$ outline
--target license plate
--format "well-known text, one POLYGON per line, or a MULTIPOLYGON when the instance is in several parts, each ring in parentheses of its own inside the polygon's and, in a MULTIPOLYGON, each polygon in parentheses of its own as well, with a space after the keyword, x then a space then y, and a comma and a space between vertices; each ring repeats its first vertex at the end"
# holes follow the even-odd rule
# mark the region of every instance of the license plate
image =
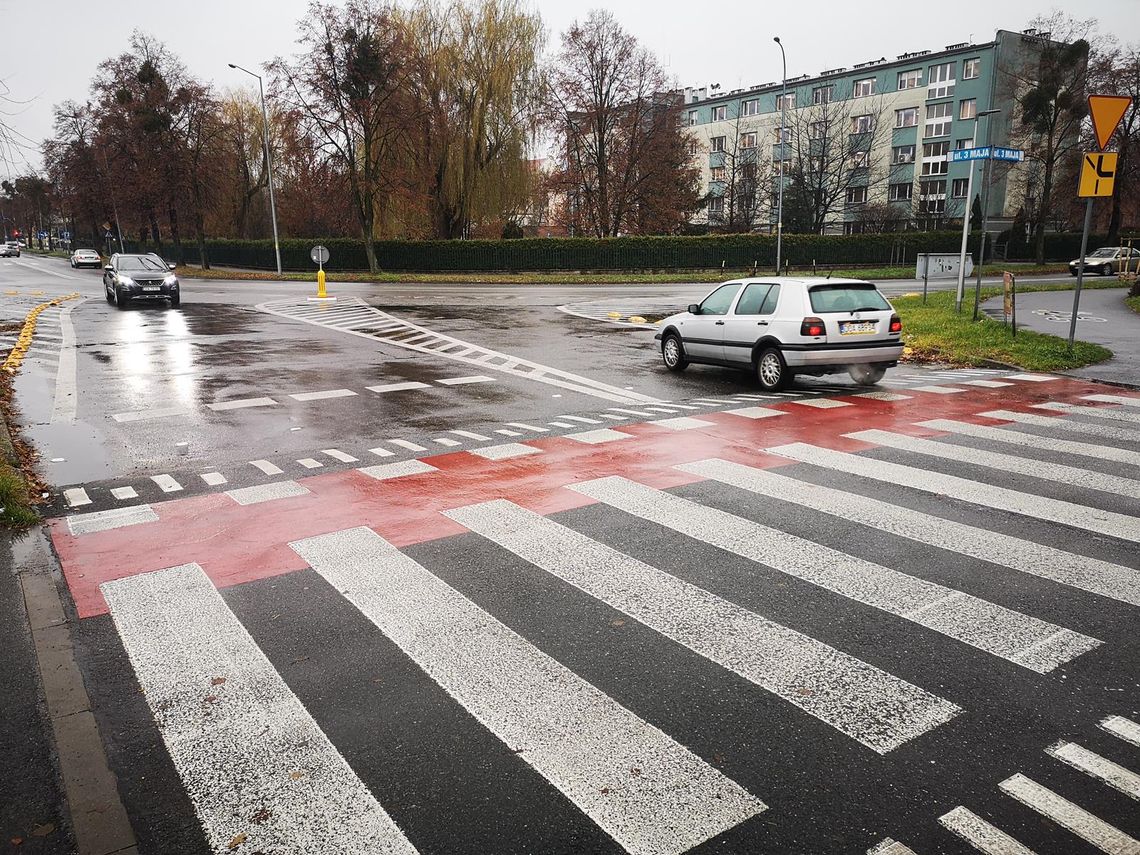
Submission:
POLYGON ((875 334, 877 327, 877 322, 839 322, 839 331, 841 335, 858 335, 875 334))
POLYGON ((144 286, 143 289, 144 292, 156 292, 160 291, 160 286, 144 286))

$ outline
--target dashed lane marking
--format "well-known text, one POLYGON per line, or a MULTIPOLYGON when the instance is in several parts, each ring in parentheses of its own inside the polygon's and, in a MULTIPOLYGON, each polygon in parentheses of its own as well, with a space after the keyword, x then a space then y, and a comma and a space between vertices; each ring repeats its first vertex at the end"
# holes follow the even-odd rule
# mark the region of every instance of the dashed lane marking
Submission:
POLYGON ((444 447, 456 447, 461 445, 460 441, 450 438, 443 437, 439 438, 433 438, 432 441, 444 447))
POLYGON ((939 818, 939 822, 946 828, 967 842, 975 849, 987 855, 1036 855, 1033 851, 963 806, 959 806, 939 818))
POLYGON ((1110 855, 1134 855, 1140 851, 1140 842, 1080 807, 1022 774, 1018 773, 998 784, 1001 790, 1015 799, 1110 855))
POLYGON ((577 427, 569 422, 553 421, 548 423, 550 426, 566 429, 577 427))
POLYGON ((276 406, 277 402, 273 399, 268 397, 258 397, 254 398, 229 400, 207 404, 208 408, 215 411, 224 411, 249 408, 269 406, 276 406))
POLYGON ((430 384, 414 381, 410 381, 365 387, 370 391, 378 393, 382 393, 430 388, 430 384))
POLYGON ((649 423, 668 429, 679 431, 697 429, 711 427, 716 427, 715 423, 691 417, 678 417, 656 420, 649 423))
POLYGON ((961 385, 966 385, 987 388, 997 388, 1008 387, 1014 385, 1010 383, 991 380, 980 379, 976 380, 959 381, 961 385))
POLYGON ((368 467, 364 467, 357 470, 363 474, 378 480, 384 480, 439 471, 435 467, 421 460, 409 460, 386 464, 380 464, 368 467))
POLYGON ((476 441, 489 441, 491 438, 482 434, 477 433, 465 430, 451 430, 448 432, 458 436, 476 441))
POLYGON ((388 457, 395 456, 393 452, 387 449, 381 447, 369 448, 368 452, 379 457, 388 457))
POLYGON ((750 419, 757 419, 788 415, 786 411, 754 406, 741 408, 728 410, 727 409, 726 414, 738 416, 750 419))
POLYGON ((524 430, 539 433, 547 433, 549 432, 547 428, 533 425, 527 423, 511 422, 506 422, 506 424, 512 427, 518 427, 524 430))
POLYGON ((337 449, 323 449, 321 453, 326 455, 331 458, 346 463, 351 463, 358 462, 358 458, 337 449))
POLYGON ((63 493, 65 500, 69 507, 79 507, 92 504, 92 501, 84 488, 79 487, 65 489, 63 493))
POLYGON ((296 460, 299 464, 307 469, 323 468, 323 464, 320 462, 312 458, 303 458, 296 460))
POLYGON ((610 429, 605 428, 596 430, 588 431, 566 435, 566 438, 578 442, 589 444, 599 444, 613 441, 633 439, 633 435, 610 429))
POLYGON ((473 375, 473 376, 450 378, 440 378, 437 382, 441 384, 450 386, 489 382, 495 382, 495 378, 490 377, 483 375, 473 375))
POLYGON ((819 399, 814 399, 794 401, 790 402, 797 405, 817 408, 822 409, 827 409, 852 406, 849 402, 845 402, 830 398, 823 398, 819 399))
POLYGON ((135 488, 131 486, 126 486, 122 487, 112 488, 110 491, 113 497, 118 500, 127 500, 137 498, 138 494, 135 488))
POLYGON ((180 483, 168 474, 162 474, 151 476, 151 480, 165 493, 181 491, 183 488, 180 483))
POLYGON ((655 414, 642 410, 638 410, 615 407, 610 407, 613 411, 646 418, 650 418, 655 414))
POLYGON ((227 483, 226 477, 219 472, 211 472, 201 474, 200 477, 208 486, 218 486, 227 483))
POLYGON ((112 414, 112 419, 121 423, 147 420, 189 415, 190 411, 182 407, 173 407, 171 408, 161 408, 112 414))
POLYGON ((252 505, 274 500, 311 494, 308 489, 295 481, 290 480, 266 484, 234 489, 226 491, 227 495, 240 505, 252 505))
POLYGON ((963 393, 969 390, 962 389, 952 386, 925 385, 909 387, 914 391, 945 395, 948 394, 963 393))
POLYGON ((1062 741, 1045 749, 1049 755, 1106 784, 1136 800, 1140 800, 1140 775, 1074 743, 1062 741))
POLYGON ((891 402, 913 399, 913 396, 885 391, 872 391, 874 392, 857 393, 854 397, 891 402))
POLYGON ((426 447, 413 442, 401 439, 392 439, 388 441, 392 444, 410 451, 417 452, 427 451, 426 447))
POLYGON ((276 465, 266 460, 255 460, 250 462, 250 464, 265 474, 271 476, 282 474, 283 470, 276 465))
POLYGON ((563 421, 570 421, 585 424, 601 424, 601 420, 585 417, 569 415, 562 416, 558 418, 563 421))
POLYGON ((515 437, 523 435, 522 432, 505 429, 495 429, 494 433, 505 436, 511 437, 515 437))
POLYGON ((1057 377, 1048 375, 1030 374, 1014 374, 1012 375, 1008 375, 1008 379, 1035 382, 1043 382, 1057 380, 1057 377))
POLYGON ((76 302, 65 305, 59 314, 60 330, 59 359, 56 377, 51 423, 71 423, 75 421, 78 403, 76 344, 73 324, 70 318, 71 311, 88 298, 80 297, 76 302))
POLYGON ((157 521, 159 517, 148 504, 69 516, 67 520, 69 530, 72 535, 80 535, 157 521))
POLYGON ((541 449, 520 443, 507 443, 498 445, 473 449, 470 453, 489 460, 500 460, 542 453, 541 449))
POLYGON ((301 402, 355 396, 358 394, 350 389, 335 389, 331 390, 291 394, 289 397, 301 402))

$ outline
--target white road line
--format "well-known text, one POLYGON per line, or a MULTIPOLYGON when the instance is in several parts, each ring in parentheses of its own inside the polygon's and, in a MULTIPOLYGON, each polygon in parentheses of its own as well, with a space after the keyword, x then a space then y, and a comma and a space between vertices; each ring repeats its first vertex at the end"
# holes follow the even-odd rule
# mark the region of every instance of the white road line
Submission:
POLYGON ((949 830, 963 839, 975 849, 987 855, 1036 855, 1033 851, 963 806, 959 806, 939 818, 939 822, 949 830))
POLYGON ((786 532, 763 525, 618 476, 566 485, 571 489, 644 520, 649 521, 865 605, 879 609, 1036 672, 1046 673, 1101 644, 1098 640, 968 594, 876 564, 786 532))
POLYGON ((1140 724, 1122 716, 1113 715, 1105 718, 1098 724, 1102 729, 1135 746, 1140 748, 1140 724))
POLYGON ((464 430, 450 430, 449 433, 469 439, 477 441, 488 441, 492 438, 481 434, 464 430))
POLYGON ((679 431, 706 428, 717 427, 716 423, 691 417, 676 417, 651 421, 650 423, 670 430, 679 431))
POLYGON ((1140 427, 1140 412, 1131 411, 1127 408, 1082 406, 1060 402, 1047 402, 1031 405, 1033 408, 1060 412, 1128 423, 1140 427))
POLYGON ((646 418, 652 417, 653 413, 642 410, 629 409, 616 407, 609 408, 613 411, 646 418))
POLYGON ((1046 749, 1046 753, 1055 758, 1090 776, 1099 780, 1136 800, 1140 800, 1140 775, 1074 743, 1061 741, 1046 749))
POLYGON ((479 448, 470 450, 471 453, 489 460, 499 460, 541 453, 541 449, 520 443, 506 443, 498 445, 479 448))
POLYGON ((584 424, 602 424, 601 420, 585 417, 568 415, 558 416, 559 420, 576 422, 584 424))
POLYGON ((277 402, 273 399, 268 397, 258 397, 254 398, 230 400, 207 404, 208 408, 215 411, 222 411, 247 408, 269 406, 276 406, 277 402))
POLYGON ((566 422, 557 421, 553 421, 548 423, 550 425, 556 427, 565 429, 570 428, 576 427, 576 425, 566 422))
POLYGON ((158 521, 158 516, 148 504, 68 516, 67 521, 70 533, 75 536, 146 523, 158 521))
POLYGON ((936 419, 917 423, 922 427, 1014 445, 1041 449, 1102 460, 1108 460, 1140 466, 1140 452, 1108 446, 1051 438, 1025 432, 952 420, 936 419))
POLYGON ((751 419, 759 419, 785 415, 789 414, 785 411, 755 406, 741 408, 723 411, 728 414, 739 416, 751 419))
POLYGON ((1140 842, 1080 807, 1018 772, 998 785, 1001 790, 1109 855, 1137 855, 1140 851, 1140 842))
POLYGON ((1131 396, 1104 394, 1082 395, 1083 399, 1097 402, 1140 407, 1140 396, 1131 396))
POLYGON ((881 430, 866 430, 843 434, 846 437, 922 455, 980 466, 1011 474, 1024 475, 1068 485, 1073 485, 1140 500, 1140 480, 1129 479, 1118 475, 1109 475, 1096 471, 972 447, 968 448, 881 430))
POLYGON ((349 463, 358 462, 358 458, 337 449, 324 449, 321 453, 341 462, 349 463))
MULTIPOLYGON (((878 753, 885 753, 949 720, 961 711, 956 705, 842 652, 727 601, 707 591, 635 559, 504 499, 444 512, 446 516, 544 570, 792 704, 878 753)), ((589 489, 577 490, 591 496, 589 489)))
POLYGON ((227 483, 227 479, 220 472, 210 472, 199 475, 200 477, 208 486, 216 486, 227 483))
POLYGON ((250 462, 250 464, 265 474, 270 476, 282 474, 283 470, 274 464, 266 460, 255 460, 250 462))
POLYGON ((735 402, 731 400, 705 398, 695 402, 696 403, 702 403, 710 405, 733 405, 735 402))
POLYGON ((309 401, 354 396, 358 394, 354 391, 346 389, 335 389, 322 391, 291 394, 290 397, 298 401, 309 401))
POLYGON ((440 438, 433 438, 433 442, 445 447, 456 447, 461 445, 462 443, 456 440, 450 438, 442 437, 440 438))
POLYGON ((1007 375, 1008 379, 1035 382, 1041 382, 1050 381, 1058 379, 1057 377, 1048 375, 1030 374, 1016 374, 1012 375, 1007 375))
POLYGON ((969 390, 958 388, 953 386, 933 385, 924 385, 920 386, 915 386, 911 387, 912 390, 922 392, 937 394, 947 394, 962 393, 969 390))
POLYGON ((878 843, 867 850, 867 855, 916 855, 913 850, 903 844, 888 837, 878 843))
POLYGON ((110 491, 113 497, 118 500, 127 500, 137 498, 138 494, 134 487, 128 486, 113 488, 110 491))
POLYGON ((630 417, 625 415, 621 415, 614 413, 602 412, 597 414, 602 418, 614 421, 628 421, 630 417))
POLYGON ((391 439, 387 440, 392 444, 413 452, 419 452, 428 450, 426 447, 403 439, 391 439))
POLYGON ((229 490, 225 492, 239 505, 251 505, 279 499, 288 498, 310 494, 309 490, 295 481, 290 480, 229 490))
POLYGON ((370 391, 381 393, 418 389, 431 388, 430 384, 412 381, 402 382, 372 386, 365 387, 370 391))
POLYGON ((547 428, 533 425, 526 423, 509 422, 504 424, 506 424, 512 427, 518 427, 524 430, 539 433, 544 433, 549 432, 547 428))
POLYGON ((979 379, 977 380, 971 380, 961 381, 959 385, 966 385, 987 388, 999 388, 1015 385, 1010 383, 990 380, 979 379))
POLYGON ((772 395, 750 394, 745 394, 743 393, 732 396, 739 399, 756 400, 771 400, 778 397, 790 396, 794 397, 796 393, 776 393, 772 395))
POLYGON ((151 476, 151 480, 165 493, 181 491, 183 488, 180 483, 168 474, 162 474, 151 476))
POLYGON ((1081 433, 1093 436, 1130 442, 1140 440, 1140 428, 1134 429, 1109 425, 1076 421, 1057 416, 1048 416, 1004 410, 994 410, 977 414, 984 417, 1049 428, 1071 433, 1081 433))
POLYGON ((435 380, 438 384, 449 386, 488 382, 496 382, 495 378, 490 377, 483 375, 474 375, 472 376, 449 378, 442 378, 435 380))
POLYGON ((676 414, 680 409, 674 406, 669 407, 657 406, 649 406, 644 408, 652 413, 676 414))
POLYGON ((588 444, 597 444, 620 440, 625 440, 634 438, 632 434, 625 433, 607 428, 600 429, 565 435, 565 438, 588 444))
POLYGON ((52 411, 50 423, 70 423, 75 421, 78 402, 76 343, 73 323, 70 318, 71 311, 88 298, 83 297, 72 303, 65 304, 59 316, 61 337, 52 411))
POLYGON ((299 464, 307 469, 323 468, 324 464, 312 458, 305 458, 296 460, 299 464))
POLYGON ((1140 572, 1130 568, 929 514, 869 497, 795 479, 778 473, 719 459, 709 459, 676 466, 680 470, 767 497, 799 505, 874 529, 964 555, 1140 607, 1140 572))
POLYGON ((640 855, 678 855, 766 809, 763 803, 656 728, 641 719, 507 627, 370 530, 359 528, 295 542, 290 546, 509 749, 528 763, 628 852, 640 855))
POLYGON ((377 480, 384 480, 412 475, 434 472, 438 471, 436 467, 419 460, 408 460, 386 464, 381 464, 356 469, 361 473, 377 480))
POLYGON ((184 408, 178 407, 170 408, 159 408, 148 410, 120 413, 113 414, 112 419, 121 423, 147 420, 177 416, 190 415, 189 411, 184 408))
POLYGON ((494 433, 505 436, 512 437, 516 437, 524 435, 518 431, 514 431, 506 429, 495 429, 494 433))
POLYGON ((190 564, 102 584, 101 589, 146 701, 151 708, 168 753, 191 798, 212 852, 221 853, 235 849, 234 840, 249 851, 300 851, 319 853, 414 855, 415 850, 301 704, 198 566, 190 564))
POLYGON ((997 509, 1087 530, 1140 543, 1140 522, 1133 516, 1104 511, 1069 502, 1017 491, 950 475, 801 443, 793 443, 764 449, 768 453, 858 476, 945 496, 989 508, 997 509))
POLYGON ((379 457, 387 457, 394 456, 393 452, 387 449, 379 447, 369 449, 369 453, 370 453, 379 457))
POLYGON ((901 394, 885 391, 872 391, 853 395, 853 397, 892 402, 906 400, 911 400, 914 396, 901 394))
POLYGON ((828 398, 817 398, 819 399, 798 400, 789 402, 790 404, 817 408, 822 409, 845 407, 852 406, 851 403, 828 398))

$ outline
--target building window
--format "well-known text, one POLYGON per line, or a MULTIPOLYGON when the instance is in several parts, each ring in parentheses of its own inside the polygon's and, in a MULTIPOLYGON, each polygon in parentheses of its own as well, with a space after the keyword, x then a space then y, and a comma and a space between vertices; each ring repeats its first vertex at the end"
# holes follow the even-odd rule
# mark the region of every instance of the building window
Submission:
POLYGON ((723 136, 718 136, 710 138, 710 146, 712 152, 724 152, 726 149, 725 145, 727 139, 723 136))
POLYGON ((952 197, 956 199, 965 199, 968 191, 968 178, 959 178, 952 181, 952 197))
POLYGON ((955 63, 952 62, 931 66, 929 70, 929 86, 927 95, 928 99, 948 97, 954 95, 955 77, 955 63))
POLYGON ((828 85, 814 88, 812 102, 815 106, 829 103, 833 100, 834 85, 828 85))
POLYGON ((898 110, 896 110, 896 128, 900 128, 913 127, 917 125, 918 115, 918 107, 911 107, 898 110))
POLYGON ((981 63, 980 58, 972 58, 964 61, 962 79, 975 79, 980 77, 981 63))
POLYGON ((869 167, 870 163, 870 151, 866 150, 853 151, 853 168, 858 169, 864 169, 869 167))
POLYGON ((777 127, 773 129, 773 135, 775 144, 786 143, 790 143, 792 139, 792 129, 788 127, 781 128, 777 127))
POLYGON ((924 137, 933 137, 949 135, 952 121, 952 102, 928 105, 924 137))
POLYGON ((722 121, 726 119, 727 113, 727 109, 726 105, 721 105, 712 107, 712 121, 722 121))
POLYGON ((694 109, 688 112, 688 126, 694 126, 698 124, 698 111, 694 109))
POLYGON ((717 182, 722 182, 725 180, 726 170, 725 166, 716 166, 710 168, 710 181, 717 182))
POLYGON ((698 154, 700 150, 700 145, 698 141, 694 139, 690 139, 688 145, 688 151, 690 156, 694 156, 698 154))
POLYGON ((921 171, 922 176, 935 175, 945 175, 948 171, 948 163, 949 141, 923 144, 923 159, 921 171))
POLYGON ((757 175, 757 167, 755 163, 747 163, 742 166, 742 175, 744 180, 749 181, 755 180, 757 175))
POLYGON ((955 144, 955 150, 961 150, 973 148, 974 144, 974 140, 970 137, 965 139, 958 139, 955 144))
POLYGON ((976 99, 963 99, 960 103, 959 118, 964 120, 975 118, 977 113, 977 104, 976 99))
POLYGON ((899 91, 917 88, 921 85, 921 81, 922 73, 921 69, 898 72, 898 83, 897 88, 899 91))
POLYGON ((759 99, 742 100, 741 110, 742 116, 754 116, 759 114, 759 99))
POLYGON ((888 192, 888 197, 890 201, 906 201, 912 199, 913 185, 910 181, 905 183, 893 183, 889 185, 888 192))
POLYGON ((858 187, 849 187, 846 191, 846 201, 848 205, 854 205, 866 203, 868 198, 868 189, 865 185, 858 187))
POLYGON ((853 91, 853 97, 863 97, 873 95, 875 91, 875 78, 866 78, 854 82, 853 91))
POLYGON ((724 198, 721 196, 713 196, 708 199, 708 210, 710 219, 719 219, 723 217, 724 209, 724 198))
POLYGON ((795 92, 789 92, 784 95, 778 96, 776 100, 776 109, 780 110, 789 109, 787 110, 795 109, 796 103, 796 99, 795 92))
POLYGON ((811 140, 821 140, 825 138, 827 133, 827 122, 823 120, 811 122, 809 130, 811 140))
POLYGON ((945 213, 946 180, 933 180, 931 181, 921 181, 920 186, 920 196, 919 213, 926 214, 936 214, 941 215, 945 213))
POLYGON ((873 116, 869 115, 852 116, 851 129, 851 134, 857 134, 870 133, 873 129, 873 116))
POLYGON ((775 177, 786 176, 790 175, 792 168, 792 161, 789 159, 779 161, 773 161, 772 168, 772 175, 775 177))
POLYGON ((757 132, 745 132, 740 135, 740 144, 742 149, 754 149, 757 145, 757 132))
POLYGON ((910 145, 896 146, 892 148, 892 155, 891 162, 895 164, 901 164, 914 163, 916 158, 916 145, 910 145))

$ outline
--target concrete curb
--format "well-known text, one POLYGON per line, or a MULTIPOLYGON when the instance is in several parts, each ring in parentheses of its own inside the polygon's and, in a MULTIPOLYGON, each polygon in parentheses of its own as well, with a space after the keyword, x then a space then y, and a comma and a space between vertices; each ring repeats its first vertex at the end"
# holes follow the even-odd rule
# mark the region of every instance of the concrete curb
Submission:
POLYGON ((43 692, 56 746, 64 788, 78 855, 137 855, 136 842, 126 811, 119 797, 117 781, 110 769, 81 673, 75 659, 70 625, 57 586, 58 565, 44 529, 36 529, 26 535, 29 540, 17 561, 15 570, 21 586, 38 665, 43 692))

